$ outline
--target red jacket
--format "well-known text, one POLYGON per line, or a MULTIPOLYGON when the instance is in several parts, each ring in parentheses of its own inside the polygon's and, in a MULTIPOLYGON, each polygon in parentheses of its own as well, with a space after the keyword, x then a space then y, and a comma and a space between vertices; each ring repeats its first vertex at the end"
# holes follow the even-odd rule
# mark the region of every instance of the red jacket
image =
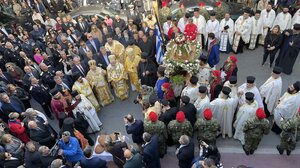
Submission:
POLYGON ((26 131, 25 127, 21 125, 21 123, 19 119, 15 120, 9 120, 8 123, 9 128, 11 133, 21 140, 22 142, 26 144, 26 143, 30 141, 30 140, 26 132, 26 131))

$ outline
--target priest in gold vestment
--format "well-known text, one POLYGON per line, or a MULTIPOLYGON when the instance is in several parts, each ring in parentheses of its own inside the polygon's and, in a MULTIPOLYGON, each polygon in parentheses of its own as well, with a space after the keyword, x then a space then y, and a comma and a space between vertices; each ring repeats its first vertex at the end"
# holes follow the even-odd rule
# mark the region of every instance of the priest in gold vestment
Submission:
POLYGON ((123 45, 118 41, 117 40, 113 40, 113 39, 112 35, 108 34, 106 37, 107 39, 107 43, 106 41, 105 47, 107 51, 111 52, 112 55, 115 55, 118 60, 121 64, 124 64, 125 59, 124 54, 125 49, 123 45))
POLYGON ((126 61, 127 56, 128 58, 129 52, 132 48, 134 51, 134 55, 138 55, 140 57, 142 52, 140 48, 136 45, 134 44, 134 40, 132 39, 130 39, 128 43, 128 45, 125 50, 124 57, 126 61))
POLYGON ((97 112, 101 111, 100 110, 100 106, 97 100, 89 83, 86 79, 81 77, 80 73, 76 73, 74 74, 73 74, 75 82, 72 88, 72 91, 76 91, 75 90, 79 93, 84 95, 92 104, 97 112))
POLYGON ((118 61, 116 60, 116 56, 114 55, 110 55, 109 57, 110 63, 107 68, 107 78, 109 83, 110 81, 112 85, 116 96, 122 100, 124 100, 128 98, 128 87, 127 83, 128 77, 123 65, 118 61))
POLYGON ((95 93, 99 103, 103 106, 107 105, 113 102, 114 100, 114 98, 108 86, 108 84, 105 77, 106 73, 106 71, 105 70, 101 68, 96 66, 96 62, 97 61, 93 60, 88 61, 88 62, 90 69, 90 70, 87 74, 86 78, 92 88, 94 88, 95 93))
POLYGON ((137 90, 139 93, 141 89, 141 86, 138 79, 138 75, 137 68, 141 58, 140 57, 139 55, 135 54, 134 49, 130 48, 128 50, 128 56, 126 57, 124 66, 125 70, 129 76, 131 85, 133 91, 137 90))

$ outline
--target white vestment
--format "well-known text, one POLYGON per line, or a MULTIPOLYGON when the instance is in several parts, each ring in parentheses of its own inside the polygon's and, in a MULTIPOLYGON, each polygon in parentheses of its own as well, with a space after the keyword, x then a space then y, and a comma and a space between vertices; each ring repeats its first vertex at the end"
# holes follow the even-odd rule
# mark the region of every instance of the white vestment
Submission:
POLYGON ((300 9, 298 9, 296 13, 294 15, 292 19, 292 25, 290 26, 293 26, 295 24, 300 24, 300 9))
POLYGON ((267 104, 267 108, 271 115, 272 113, 273 115, 273 111, 275 107, 275 106, 281 95, 282 84, 282 80, 281 77, 275 79, 272 77, 271 77, 259 88, 260 92, 262 98, 265 98, 265 103, 267 104))
POLYGON ((263 34, 263 19, 261 17, 257 19, 256 19, 254 15, 252 18, 251 16, 252 22, 251 37, 250 42, 249 49, 255 49, 256 43, 258 36, 258 35, 263 34))
POLYGON ((239 99, 239 103, 241 107, 245 102, 245 93, 250 92, 251 92, 256 96, 254 97, 258 104, 259 109, 260 108, 263 108, 264 107, 262 101, 261 96, 257 87, 255 86, 249 89, 247 88, 247 84, 245 83, 238 88, 238 92, 242 91, 243 93, 243 94, 239 99))
POLYGON ((202 99, 200 96, 199 96, 197 100, 195 101, 194 105, 197 110, 197 112, 196 117, 199 118, 203 118, 203 113, 205 109, 210 107, 210 100, 208 96, 204 96, 206 97, 202 99))
POLYGON ((231 91, 229 95, 232 99, 233 98, 238 99, 238 89, 236 84, 234 85, 229 83, 231 82, 227 81, 226 81, 223 86, 226 86, 230 88, 231 90, 231 91))
POLYGON ((260 35, 259 44, 263 45, 264 44, 264 40, 267 34, 269 29, 268 28, 272 28, 276 15, 275 11, 272 8, 269 12, 265 9, 261 11, 261 17, 263 20, 263 33, 261 37, 260 35), (265 26, 266 28, 264 28, 265 26))
POLYGON ((179 19, 177 26, 179 29, 181 33, 183 33, 185 29, 185 27, 188 23, 189 22, 184 20, 186 19, 183 17, 179 19))
POLYGON ((199 71, 197 75, 198 79, 198 83, 202 86, 203 85, 207 86, 209 83, 211 76, 211 72, 212 70, 210 66, 208 65, 210 64, 207 64, 203 66, 200 66, 199 71))
POLYGON ((201 35, 202 33, 205 38, 206 25, 206 21, 205 18, 201 15, 198 16, 200 17, 195 17, 194 15, 193 19, 193 23, 197 26, 197 41, 200 41, 202 45, 202 41, 200 33, 201 35))
POLYGON ((279 127, 281 127, 281 123, 280 121, 281 117, 285 119, 283 120, 287 120, 292 118, 297 114, 298 110, 300 107, 300 92, 293 94, 292 95, 287 92, 279 99, 279 103, 274 110, 274 119, 276 123, 279 127))
POLYGON ((291 29, 292 23, 292 17, 290 13, 283 14, 285 13, 282 12, 278 14, 277 15, 273 24, 273 28, 275 25, 279 25, 280 27, 281 32, 282 32, 287 29, 291 29))
POLYGON ((231 98, 226 99, 220 98, 215 98, 210 104, 210 106, 213 112, 213 117, 217 119, 218 123, 220 124, 222 136, 224 139, 226 134, 229 136, 227 137, 232 137, 232 124, 234 115, 236 108, 236 104, 237 99, 231 98))
POLYGON ((245 20, 243 16, 241 16, 236 20, 234 28, 235 30, 233 31, 241 33, 241 35, 237 35, 237 34, 234 36, 232 48, 234 52, 236 52, 240 41, 240 37, 246 44, 248 44, 250 40, 250 36, 252 27, 252 21, 250 17, 249 17, 246 19, 245 20))
MULTIPOLYGON (((102 124, 97 115, 96 111, 94 107, 88 99, 82 94, 80 94, 81 100, 81 101, 72 111, 75 117, 77 112, 83 113, 86 118, 85 118, 89 124, 93 132, 98 131, 100 131, 100 126, 102 126, 102 124)), ((73 100, 72 99, 72 103, 74 103, 77 101, 73 100)))
POLYGON ((199 87, 198 85, 194 86, 191 86, 189 85, 185 87, 182 91, 181 96, 188 96, 190 99, 190 103, 192 103, 192 104, 198 99, 199 95, 198 96, 199 91, 199 87))
POLYGON ((206 24, 206 32, 205 39, 209 39, 207 38, 209 33, 214 33, 216 38, 219 39, 219 21, 217 20, 211 21, 213 20, 208 20, 206 24))
POLYGON ((242 145, 244 145, 245 142, 243 128, 244 130, 244 126, 247 120, 256 116, 256 110, 258 109, 258 105, 256 101, 254 99, 254 102, 250 104, 246 103, 240 107, 237 113, 236 118, 236 119, 233 126, 235 127, 235 133, 233 137, 235 139, 236 139, 240 140, 242 145))
POLYGON ((227 51, 227 44, 229 40, 230 45, 231 45, 233 41, 234 29, 234 22, 230 17, 229 20, 226 20, 225 18, 221 20, 219 28, 220 40, 220 51, 227 51), (230 27, 225 31, 224 32, 224 27, 226 26, 230 27))

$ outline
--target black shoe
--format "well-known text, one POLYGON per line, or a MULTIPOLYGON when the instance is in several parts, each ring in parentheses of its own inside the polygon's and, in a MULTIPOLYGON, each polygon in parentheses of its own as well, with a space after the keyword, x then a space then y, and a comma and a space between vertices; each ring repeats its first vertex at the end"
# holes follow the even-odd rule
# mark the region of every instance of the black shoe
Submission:
POLYGON ((284 151, 284 150, 279 147, 279 145, 276 146, 276 147, 279 152, 280 155, 282 155, 284 151))
POLYGON ((243 145, 243 149, 246 155, 249 155, 249 151, 247 151, 244 147, 243 145))
POLYGON ((253 155, 254 154, 254 150, 250 150, 250 155, 253 155))
POLYGON ((287 150, 287 154, 288 156, 292 153, 291 152, 290 150, 287 150))

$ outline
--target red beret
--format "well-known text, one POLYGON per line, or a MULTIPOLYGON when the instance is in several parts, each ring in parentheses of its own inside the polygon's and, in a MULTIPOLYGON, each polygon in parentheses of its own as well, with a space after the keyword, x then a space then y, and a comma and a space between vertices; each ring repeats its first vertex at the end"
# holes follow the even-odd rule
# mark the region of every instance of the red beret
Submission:
POLYGON ((183 7, 184 8, 185 7, 183 3, 181 2, 179 5, 179 7, 183 7))
POLYGON ((166 7, 167 5, 167 4, 164 0, 162 3, 162 7, 166 7))
POLYGON ((236 61, 237 63, 237 59, 235 55, 230 55, 229 57, 231 61, 235 63, 236 61))
POLYGON ((221 1, 217 1, 216 4, 217 7, 221 5, 223 3, 221 1))
POLYGON ((266 115, 263 109, 262 108, 258 108, 256 111, 256 114, 257 118, 261 120, 262 119, 266 118, 266 115))
POLYGON ((176 120, 181 123, 182 122, 185 120, 185 115, 183 111, 178 111, 180 112, 177 112, 176 116, 176 120))
POLYGON ((162 87, 168 89, 168 91, 171 87, 170 83, 166 82, 162 84, 162 87))
POLYGON ((212 118, 212 112, 210 108, 206 108, 203 113, 204 114, 204 118, 207 120, 211 120, 212 118))
POLYGON ((200 2, 199 5, 201 7, 205 6, 204 2, 200 2))
POLYGON ((152 111, 149 113, 149 118, 152 122, 156 122, 158 119, 158 117, 156 113, 152 111))

